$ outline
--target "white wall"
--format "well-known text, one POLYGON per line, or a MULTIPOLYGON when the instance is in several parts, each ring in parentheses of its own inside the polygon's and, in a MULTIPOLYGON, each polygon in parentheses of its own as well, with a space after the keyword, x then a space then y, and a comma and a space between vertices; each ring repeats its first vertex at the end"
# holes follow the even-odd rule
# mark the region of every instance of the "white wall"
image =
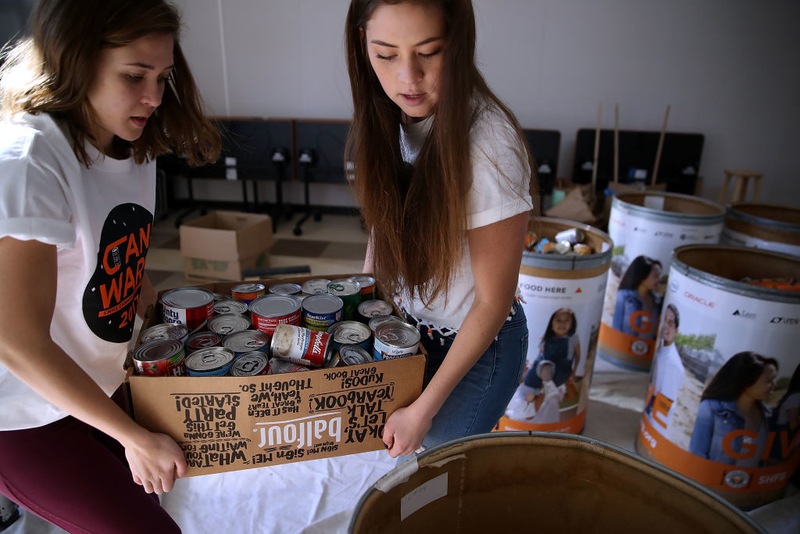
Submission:
MULTIPOLYGON (((605 128, 613 128, 613 107, 620 104, 620 128, 660 131, 666 105, 671 104, 668 131, 701 133, 706 136, 700 173, 704 178, 703 196, 716 199, 726 168, 751 168, 765 173, 761 200, 800 206, 800 180, 795 179, 795 153, 800 143, 800 2, 789 0, 762 2, 739 0, 474 0, 478 29, 478 60, 491 87, 514 110, 524 127, 561 130, 560 175, 571 175, 576 130, 595 127, 598 103, 603 103, 605 128)), ((349 0, 179 0, 186 28, 182 44, 211 112, 217 115, 319 118, 349 118, 352 109, 343 50, 343 26, 349 0)), ((345 188, 339 193, 327 189, 319 203, 351 205, 345 188)), ((300 189, 288 193, 289 200, 301 202, 300 189)))

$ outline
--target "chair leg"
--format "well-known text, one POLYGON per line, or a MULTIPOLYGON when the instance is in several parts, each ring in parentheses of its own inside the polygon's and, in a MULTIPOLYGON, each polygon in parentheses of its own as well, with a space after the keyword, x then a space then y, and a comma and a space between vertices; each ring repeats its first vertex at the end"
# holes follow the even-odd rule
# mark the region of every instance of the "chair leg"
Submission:
POLYGON ((724 184, 720 192, 718 200, 719 203, 724 205, 726 200, 727 192, 731 177, 731 175, 726 173, 725 180, 724 184))
POLYGON ((738 176, 736 181, 733 195, 732 202, 740 202, 745 199, 747 186, 748 176, 738 176))

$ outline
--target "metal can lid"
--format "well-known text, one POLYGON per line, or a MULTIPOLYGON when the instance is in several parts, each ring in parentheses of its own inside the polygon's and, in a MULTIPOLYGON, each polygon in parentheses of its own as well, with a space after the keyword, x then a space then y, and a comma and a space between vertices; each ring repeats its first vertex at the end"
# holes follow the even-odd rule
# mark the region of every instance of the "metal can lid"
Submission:
POLYGON ((166 306, 171 307, 185 309, 199 308, 214 302, 214 293, 202 288, 197 288, 190 287, 186 288, 178 288, 168 291, 161 296, 161 303, 166 306))
POLYGON ((330 279, 312 279, 305 282, 301 287, 302 293, 306 295, 323 294, 327 293, 328 291, 327 287, 330 282, 330 279))
POLYGON ((390 315, 392 311, 392 305, 387 302, 382 300, 375 299, 373 300, 367 300, 360 303, 358 309, 359 314, 364 317, 373 317, 381 315, 390 315))
POLYGON ((352 279, 338 279, 330 282, 327 287, 329 293, 339 296, 350 296, 356 294, 360 294, 361 288, 360 283, 352 279))
POLYGON ((185 324, 167 323, 155 325, 143 331, 140 337, 141 344, 152 340, 169 339, 183 340, 187 337, 189 332, 188 328, 185 324))
POLYGON ((230 298, 215 302, 214 307, 215 313, 220 315, 229 314, 237 314, 242 315, 247 313, 247 303, 230 298))
POLYGON ((342 362, 343 362, 347 365, 355 365, 374 362, 374 358, 365 350, 363 348, 356 345, 342 345, 339 349, 339 356, 342 362))
POLYGON ((214 299, 214 301, 217 302, 222 300, 226 300, 231 298, 231 296, 227 294, 215 292, 213 293, 214 299))
POLYGON ((343 300, 339 297, 327 293, 325 294, 316 294, 307 296, 302 303, 302 308, 307 312, 317 314, 331 314, 343 309, 343 300))
POLYGON ((231 293, 256 293, 265 291, 266 287, 262 284, 258 283, 243 283, 235 286, 231 288, 231 293))
POLYGON ((365 324, 355 321, 341 321, 329 327, 328 332, 332 337, 333 341, 340 344, 357 344, 362 343, 371 337, 372 331, 365 324))
POLYGON ((142 362, 150 362, 167 360, 183 351, 183 341, 172 339, 157 339, 140 344, 133 352, 133 359, 142 362))
POLYGON ((219 334, 226 335, 248 329, 251 325, 251 322, 249 318, 245 316, 236 314, 227 314, 223 315, 217 315, 211 318, 208 322, 208 327, 211 331, 219 334))
POLYGON ((197 351, 191 354, 186 358, 185 363, 186 368, 198 372, 215 370, 225 366, 234 361, 234 355, 231 350, 221 347, 208 347, 197 351))
POLYGON ((222 346, 231 350, 235 353, 258 351, 264 347, 269 345, 269 337, 265 334, 256 330, 245 330, 231 334, 223 341, 222 346))
POLYGON ((301 301, 294 296, 288 295, 267 294, 259 297, 249 304, 249 308, 251 312, 261 317, 272 318, 285 317, 297 312, 301 309, 301 301))
POLYGON ((189 336, 186 342, 186 347, 191 350, 195 350, 208 347, 218 346, 222 341, 222 336, 214 332, 210 332, 200 332, 189 336))
POLYGON ((375 338, 384 344, 400 348, 411 347, 420 342, 420 334, 417 329, 407 324, 402 324, 392 321, 381 323, 375 330, 375 338))
POLYGON ((273 294, 286 295, 296 295, 301 293, 302 289, 300 285, 292 283, 280 283, 269 286, 269 293, 273 294))
POLYGON ((394 322, 402 324, 408 324, 400 318, 396 316, 392 315, 378 315, 372 317, 369 321, 369 328, 373 333, 379 325, 388 322, 394 322))
POLYGON ((262 374, 269 365, 269 360, 265 353, 259 352, 248 352, 237 357, 233 363, 230 372, 230 376, 254 376, 262 374))
POLYGON ((356 281, 360 284, 361 288, 368 288, 375 285, 375 280, 373 277, 365 275, 352 276, 351 279, 356 281))

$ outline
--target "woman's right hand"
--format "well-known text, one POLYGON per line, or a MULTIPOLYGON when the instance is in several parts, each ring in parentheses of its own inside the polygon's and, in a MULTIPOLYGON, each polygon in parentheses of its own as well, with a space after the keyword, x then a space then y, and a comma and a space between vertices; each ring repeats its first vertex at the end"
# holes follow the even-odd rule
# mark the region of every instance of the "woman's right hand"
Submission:
POLYGON ((134 482, 142 486, 146 492, 160 494, 172 490, 175 479, 185 475, 187 467, 183 452, 171 437, 164 434, 150 432, 140 427, 140 432, 131 440, 123 444, 134 482))

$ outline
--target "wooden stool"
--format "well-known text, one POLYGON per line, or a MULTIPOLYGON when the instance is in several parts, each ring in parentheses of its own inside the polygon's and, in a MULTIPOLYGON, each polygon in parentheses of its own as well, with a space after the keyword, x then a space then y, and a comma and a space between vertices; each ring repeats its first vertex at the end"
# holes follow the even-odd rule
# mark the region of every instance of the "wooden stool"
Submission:
POLYGON ((761 172, 744 170, 725 170, 725 182, 719 196, 719 204, 726 204, 727 189, 732 178, 735 177, 736 181, 734 185, 733 197, 729 200, 732 202, 739 202, 745 200, 748 180, 754 178, 754 200, 759 200, 760 196, 760 181, 763 175, 761 172))

